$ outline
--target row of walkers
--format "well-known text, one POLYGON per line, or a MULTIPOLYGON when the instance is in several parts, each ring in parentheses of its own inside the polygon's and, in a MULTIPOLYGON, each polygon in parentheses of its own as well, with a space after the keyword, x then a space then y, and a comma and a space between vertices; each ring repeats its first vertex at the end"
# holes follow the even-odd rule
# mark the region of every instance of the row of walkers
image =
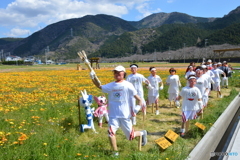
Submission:
MULTIPOLYGON (((117 147, 116 132, 119 127, 122 129, 127 139, 132 140, 138 136, 142 136, 142 146, 147 144, 147 130, 137 131, 134 130, 133 125, 136 125, 136 116, 140 109, 146 114, 146 110, 147 104, 151 104, 155 106, 157 116, 159 113, 159 92, 164 87, 162 79, 156 74, 158 70, 154 67, 149 68, 151 75, 147 78, 137 72, 138 66, 137 64, 131 64, 130 66, 132 74, 126 76, 126 69, 122 66, 118 66, 114 68, 113 73, 114 81, 104 85, 101 84, 97 77, 95 72, 91 70, 90 76, 94 84, 103 92, 108 94, 109 117, 108 132, 110 143, 114 152, 114 156, 118 156, 119 152, 117 147), (144 82, 148 89, 148 94, 147 103, 144 98, 143 85, 144 82), (137 100, 138 104, 135 104, 137 100)), ((221 95, 219 84, 220 78, 211 78, 210 71, 207 66, 196 66, 191 65, 186 73, 191 72, 186 78, 187 80, 187 85, 180 90, 181 85, 179 77, 176 73, 177 73, 176 69, 172 68, 169 69, 170 74, 165 83, 170 86, 168 88, 169 99, 175 106, 180 107, 179 101, 182 99, 182 119, 181 136, 184 136, 185 132, 188 130, 189 120, 194 119, 201 115, 203 113, 203 109, 207 106, 208 98, 210 92, 211 84, 214 84, 214 89, 221 95)), ((212 70, 214 77, 219 77, 219 74, 223 74, 225 80, 227 79, 225 74, 217 69, 212 70)))
MULTIPOLYGON (((213 63, 209 60, 207 64, 202 64, 196 67, 193 62, 188 66, 186 72, 184 76, 186 80, 186 87, 182 88, 180 93, 181 83, 179 77, 176 73, 177 73, 176 69, 172 68, 169 69, 170 76, 168 76, 165 84, 169 86, 168 89, 168 99, 170 103, 170 107, 172 104, 178 108, 180 107, 180 100, 182 97, 182 121, 181 136, 184 136, 185 132, 188 130, 189 122, 188 120, 195 119, 200 116, 203 112, 203 108, 207 106, 209 95, 211 90, 216 91, 219 98, 222 98, 221 90, 220 89, 221 87, 220 82, 224 86, 228 87, 228 79, 230 68, 229 69, 225 60, 223 64, 217 63, 213 63)), ((137 73, 138 66, 139 65, 135 64, 130 65, 132 74, 129 75, 126 80, 133 84, 134 87, 137 91, 138 96, 142 99, 143 103, 150 105, 155 106, 156 110, 156 115, 160 114, 159 109, 159 91, 163 89, 163 82, 161 78, 157 73, 157 69, 154 67, 150 67, 149 70, 151 74, 147 79, 141 74, 137 73), (142 83, 146 83, 148 90, 148 95, 145 103, 142 83)), ((138 113, 141 108, 139 107, 134 107, 134 115, 138 113)), ((133 125, 136 125, 136 116, 134 116, 132 118, 133 125)), ((143 112, 146 109, 142 108, 143 112)), ((137 106, 134 103, 133 106, 137 106)))

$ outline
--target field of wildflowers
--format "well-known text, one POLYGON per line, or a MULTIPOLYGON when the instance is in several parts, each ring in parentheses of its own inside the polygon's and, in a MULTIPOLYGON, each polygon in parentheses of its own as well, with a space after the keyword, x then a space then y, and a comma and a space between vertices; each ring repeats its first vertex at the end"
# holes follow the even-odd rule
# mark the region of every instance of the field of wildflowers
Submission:
MULTIPOLYGON (((32 69, 21 71, 10 71, 0 73, 0 153, 0 159, 10 160, 14 159, 19 160, 34 159, 38 160, 45 159, 54 159, 58 160, 75 159, 112 159, 107 134, 107 124, 102 128, 97 127, 97 119, 94 119, 95 127, 98 133, 96 134, 90 130, 83 133, 79 132, 77 100, 80 95, 80 91, 86 89, 88 93, 97 96, 104 94, 99 89, 95 88, 91 81, 87 70, 78 71, 74 68, 61 68, 57 70, 32 69)), ((167 94, 167 89, 166 85, 164 89, 160 94, 160 110, 161 114, 157 116, 151 113, 151 109, 148 107, 147 120, 143 122, 140 115, 136 130, 143 129, 147 129, 149 133, 149 144, 140 151, 138 151, 136 139, 132 142, 126 140, 121 130, 118 131, 117 139, 120 152, 120 159, 184 159, 205 132, 193 132, 191 136, 187 139, 179 138, 176 143, 165 151, 161 151, 154 141, 164 135, 170 129, 177 131, 180 127, 180 109, 172 108, 168 107, 167 94)), ((103 84, 113 81, 112 68, 106 68, 95 71, 103 84)), ((159 66, 157 72, 165 83, 168 74, 168 69, 164 69, 159 66)), ((239 87, 239 71, 234 76, 230 81, 231 84, 239 87)), ((179 68, 176 73, 180 76, 183 87, 185 83, 183 76, 185 72, 185 68, 179 68)), ((148 68, 142 68, 138 71, 146 77, 149 76, 148 68)), ((208 129, 214 121, 212 122, 206 122, 208 129)), ((229 96, 230 89, 224 93, 229 96)), ((214 106, 211 102, 209 106, 214 106)), ((93 106, 97 107, 95 102, 93 106)), ((128 68, 128 74, 130 73, 128 68)))

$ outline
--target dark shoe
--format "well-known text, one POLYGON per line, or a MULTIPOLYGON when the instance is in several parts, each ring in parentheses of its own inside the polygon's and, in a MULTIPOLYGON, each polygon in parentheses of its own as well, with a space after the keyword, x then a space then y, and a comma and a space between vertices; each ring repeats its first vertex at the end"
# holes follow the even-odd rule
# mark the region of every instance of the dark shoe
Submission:
POLYGON ((145 130, 141 131, 143 132, 142 139, 142 146, 145 146, 147 143, 147 131, 145 130))
POLYGON ((184 138, 185 137, 185 133, 183 131, 181 134, 180 132, 180 137, 184 138))

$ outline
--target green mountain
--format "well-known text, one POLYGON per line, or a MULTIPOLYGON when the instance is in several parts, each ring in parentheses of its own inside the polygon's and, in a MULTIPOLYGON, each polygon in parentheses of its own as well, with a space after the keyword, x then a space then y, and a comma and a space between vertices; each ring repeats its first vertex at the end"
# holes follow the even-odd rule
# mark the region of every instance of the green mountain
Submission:
POLYGON ((48 45, 51 53, 50 56, 56 59, 73 59, 77 58, 77 52, 81 50, 85 50, 89 57, 93 57, 97 56, 102 57, 119 57, 128 56, 132 54, 139 53, 143 54, 156 51, 166 51, 170 48, 175 50, 182 48, 184 43, 188 46, 193 46, 204 47, 204 39, 208 39, 209 44, 221 44, 225 43, 234 44, 239 44, 240 6, 222 18, 208 18, 194 17, 186 14, 174 12, 172 13, 160 13, 151 15, 137 22, 129 22, 113 16, 105 15, 87 16, 80 18, 71 19, 58 22, 50 25, 26 38, 12 40, 0 39, 0 48, 4 49, 5 52, 10 52, 14 55, 22 56, 39 55, 43 56, 48 45))
MULTIPOLYGON (((152 53, 155 51, 161 51, 161 52, 169 50, 169 47, 171 47, 171 50, 176 50, 184 47, 184 42, 188 47, 191 46, 205 47, 205 39, 208 39, 208 44, 214 45, 214 44, 218 45, 226 43, 233 44, 233 45, 240 44, 239 36, 240 12, 240 7, 234 10, 227 15, 222 18, 218 18, 212 22, 186 23, 180 23, 164 24, 159 27, 148 29, 148 31, 152 30, 152 33, 148 33, 148 34, 144 36, 137 34, 139 30, 132 33, 137 39, 132 36, 131 47, 129 47, 129 43, 127 48, 134 48, 135 49, 133 53, 139 53, 143 54, 148 53, 152 53), (136 44, 136 39, 139 41, 136 44), (152 34, 153 32, 156 34, 152 34)), ((104 56, 98 53, 102 53, 104 50, 104 55, 109 55, 108 57, 114 53, 112 48, 107 48, 103 47, 98 51, 91 55, 93 56, 97 53, 97 55, 102 57, 104 56)), ((114 41, 109 44, 109 46, 114 46, 117 42, 114 41)), ((132 53, 129 51, 125 50, 125 56, 127 52, 128 53, 132 53)), ((166 20, 167 23, 172 20, 166 20)), ((140 25, 134 25, 139 28, 140 25)), ((179 17, 183 16, 181 13, 179 17)), ((124 39, 124 37, 121 38, 124 39)))
POLYGON ((149 28, 153 27, 155 28, 161 26, 165 24, 176 24, 174 23, 180 24, 193 23, 210 22, 214 21, 217 18, 208 18, 194 17, 183 13, 173 12, 171 13, 158 13, 150 15, 143 19, 137 22, 130 22, 133 26, 139 29, 144 28, 149 28))

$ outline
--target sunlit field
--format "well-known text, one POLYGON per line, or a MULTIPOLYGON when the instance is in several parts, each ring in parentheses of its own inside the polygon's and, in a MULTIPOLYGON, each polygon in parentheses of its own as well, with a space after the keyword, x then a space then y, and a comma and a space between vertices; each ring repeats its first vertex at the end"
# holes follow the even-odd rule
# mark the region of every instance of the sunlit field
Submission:
MULTIPOLYGON (((103 93, 93 85, 90 79, 88 70, 76 71, 76 64, 73 65, 53 66, 0 66, 0 127, 0 159, 9 160, 19 160, 34 159, 38 160, 45 159, 53 160, 90 159, 114 159, 111 155, 111 148, 108 140, 107 129, 107 124, 103 124, 103 128, 97 127, 98 119, 93 119, 98 135, 91 130, 86 130, 82 134, 79 129, 78 104, 78 99, 80 95, 80 91, 85 89, 88 93, 97 96, 103 95, 103 93)), ((126 140, 124 134, 120 129, 117 133, 117 142, 120 153, 119 159, 185 159, 193 148, 214 122, 217 117, 205 119, 208 121, 201 121, 207 128, 204 132, 200 131, 193 125, 189 126, 192 130, 186 139, 178 138, 174 144, 164 151, 153 141, 163 136, 170 129, 178 133, 181 123, 181 110, 174 107, 170 107, 167 98, 167 85, 160 93, 160 115, 156 115, 151 112, 151 108, 148 106, 146 120, 143 121, 141 111, 137 117, 137 124, 134 130, 139 130, 146 129, 149 133, 148 138, 149 142, 146 146, 142 147, 142 151, 138 151, 138 143, 137 139, 130 141, 126 140)), ((157 66, 157 73, 165 83, 169 74, 168 69, 172 66, 177 67, 177 73, 181 79, 182 86, 185 86, 186 81, 183 77, 187 64, 177 64, 145 63, 140 65, 139 73, 143 74, 147 78, 149 75, 148 66, 157 66)), ((216 104, 211 101, 218 99, 219 103, 228 100, 227 104, 232 100, 239 90, 240 74, 237 70, 229 81, 231 87, 228 89, 223 89, 224 99, 216 98, 216 94, 212 93, 209 105, 209 114, 213 112, 216 104)), ((113 77, 112 70, 116 64, 101 64, 102 69, 95 70, 103 85, 113 81, 113 77)), ((83 112, 81 118, 84 124, 86 121, 83 112)), ((97 108, 96 102, 91 106, 97 108)), ((145 97, 147 94, 147 89, 145 88, 145 97)), ((227 105, 226 103, 221 112, 222 112, 227 105)), ((128 62, 123 66, 128 67, 128 62)), ((238 67, 238 63, 232 65, 238 67)), ((127 73, 130 74, 129 68, 127 73)), ((86 68, 82 63, 81 65, 86 68)), ((206 118, 208 113, 206 112, 206 118)))

